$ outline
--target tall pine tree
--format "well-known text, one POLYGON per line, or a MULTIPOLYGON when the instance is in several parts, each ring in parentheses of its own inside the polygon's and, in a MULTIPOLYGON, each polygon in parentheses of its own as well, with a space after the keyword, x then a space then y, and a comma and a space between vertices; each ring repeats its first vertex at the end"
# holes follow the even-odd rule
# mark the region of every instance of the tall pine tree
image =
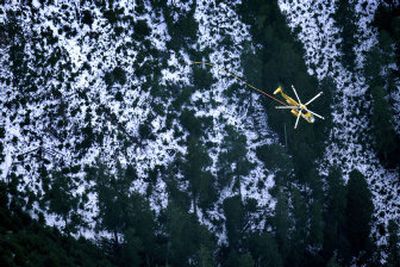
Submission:
POLYGON ((218 165, 219 163, 218 180, 219 184, 221 187, 233 185, 233 189, 238 191, 241 196, 241 190, 242 178, 250 172, 252 165, 247 158, 247 149, 246 136, 241 134, 237 131, 231 126, 226 126, 227 134, 224 140, 222 148, 221 146, 223 152, 219 154, 218 165))
POLYGON ((364 71, 369 87, 369 91, 372 98, 372 116, 371 114, 372 131, 374 138, 374 147, 383 164, 389 167, 394 167, 400 163, 399 157, 396 156, 400 151, 400 139, 395 131, 393 122, 394 116, 390 103, 390 89, 396 87, 395 83, 396 77, 394 70, 388 67, 395 62, 392 44, 393 41, 390 39, 389 35, 383 32, 379 36, 379 44, 369 52, 366 57, 366 63, 364 67, 364 71))
POLYGON ((289 216, 289 202, 287 193, 283 191, 279 191, 277 197, 277 204, 276 204, 274 217, 272 218, 272 222, 275 233, 275 237, 280 253, 284 262, 289 252, 289 243, 290 245, 289 236, 290 223, 289 216))
POLYGON ((212 252, 214 249, 214 243, 210 233, 205 226, 200 225, 196 216, 185 211, 171 201, 168 206, 166 213, 167 220, 166 224, 167 238, 168 239, 166 247, 167 252, 166 265, 172 264, 172 266, 191 266, 194 264, 198 265, 203 264, 202 266, 213 265, 213 259, 212 252))
POLYGON ((291 233, 290 240, 291 244, 290 248, 290 252, 287 263, 291 266, 300 266, 304 263, 305 259, 306 242, 308 234, 308 225, 307 206, 304 198, 301 192, 298 188, 293 188, 292 193, 292 204, 293 232, 291 233))
POLYGON ((351 251, 353 256, 358 256, 361 251, 368 252, 372 250, 372 245, 370 237, 372 218, 374 207, 372 200, 372 196, 367 183, 363 175, 357 170, 353 170, 350 174, 347 189, 347 197, 346 195, 347 202, 345 211, 346 213, 346 231, 348 240, 351 246, 351 251))
POLYGON ((345 212, 346 206, 346 189, 342 175, 342 174, 339 168, 334 167, 330 169, 327 181, 328 186, 326 200, 326 207, 324 210, 324 233, 323 254, 326 259, 330 259, 335 254, 336 254, 335 258, 343 258, 347 252, 348 244, 345 232, 346 216, 345 212))
POLYGON ((185 178, 189 181, 189 189, 191 193, 192 203, 196 214, 197 205, 203 208, 207 208, 217 199, 216 193, 214 187, 214 178, 207 168, 211 162, 211 160, 209 156, 205 146, 201 144, 200 140, 196 137, 190 136, 188 143, 188 150, 185 162, 183 168, 183 174, 185 178))
POLYGON ((390 220, 388 226, 389 237, 388 244, 388 249, 387 254, 388 252, 388 257, 387 261, 388 267, 391 267, 400 266, 400 257, 399 236, 399 228, 396 222, 392 220, 390 220))

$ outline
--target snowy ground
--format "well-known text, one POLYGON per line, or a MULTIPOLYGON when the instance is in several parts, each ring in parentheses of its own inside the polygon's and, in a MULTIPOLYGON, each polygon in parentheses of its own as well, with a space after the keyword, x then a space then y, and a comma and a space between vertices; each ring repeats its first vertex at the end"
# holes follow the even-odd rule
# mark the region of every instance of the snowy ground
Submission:
MULTIPOLYGON (((32 5, 8 4, 1 7, 0 23, 22 26, 4 42, 0 42, 1 84, 3 89, 0 93, 1 125, 5 126, 4 146, 5 160, 1 165, 3 179, 9 180, 12 174, 22 175, 18 181, 18 190, 33 195, 40 201, 44 193, 42 181, 43 170, 49 172, 67 167, 78 166, 79 171, 72 175, 71 195, 78 198, 87 195, 88 200, 77 210, 86 225, 79 230, 84 235, 94 237, 95 217, 98 213, 97 198, 93 183, 85 180, 84 167, 94 164, 100 158, 112 172, 118 162, 124 167, 131 165, 136 167, 138 174, 130 189, 148 196, 152 208, 157 212, 167 206, 168 194, 166 184, 160 174, 150 188, 148 173, 161 166, 168 166, 178 154, 186 154, 186 134, 179 122, 179 111, 173 110, 171 103, 180 91, 191 85, 192 69, 191 60, 202 60, 197 58, 190 58, 188 48, 169 50, 167 44, 171 37, 162 8, 155 8, 146 0, 143 7, 133 1, 115 1, 112 8, 107 4, 103 7, 77 1, 60 1, 44 6, 35 0, 32 5), (9 51, 15 50, 14 44, 20 45, 22 64, 17 65, 9 55, 9 51), (151 137, 142 138, 139 129, 144 124, 150 129, 151 137), (19 77, 13 77, 12 69, 20 70, 23 74, 19 77), (134 26, 144 21, 149 30, 134 26), (106 80, 113 77, 119 81, 111 85, 106 80), (19 15, 12 22, 11 10, 19 15), (157 89, 170 90, 158 95, 157 89), (90 139, 91 135, 102 136, 94 140, 90 139), (175 116, 171 123, 168 116, 175 116), (114 9, 114 15, 106 12, 114 9)), ((248 148, 247 157, 256 166, 249 175, 242 179, 241 192, 244 200, 255 198, 262 212, 254 215, 255 223, 252 228, 262 228, 264 224, 264 215, 272 210, 275 204, 268 191, 274 184, 274 175, 255 157, 255 149, 263 144, 275 142, 275 136, 268 130, 265 114, 256 94, 250 93, 242 86, 237 93, 250 95, 250 99, 244 103, 237 97, 228 100, 223 92, 236 82, 215 67, 211 69, 215 82, 208 91, 195 92, 185 107, 194 111, 197 117, 212 118, 215 127, 203 136, 204 143, 212 143, 215 148, 209 151, 214 163, 209 168, 215 176, 220 147, 226 135, 225 125, 232 125, 236 131, 246 136, 248 148), (250 104, 256 112, 249 113, 250 104), (203 105, 198 105, 200 98, 203 105)), ((227 5, 218 1, 196 1, 195 19, 198 24, 197 37, 191 48, 197 51, 210 50, 209 56, 205 60, 227 67, 238 75, 242 74, 240 58, 244 45, 251 42, 248 26, 244 25, 234 10, 239 1, 227 5), (228 46, 223 42, 227 39, 232 40, 228 46)), ((225 198, 238 194, 232 184, 218 193, 220 197, 211 210, 198 210, 199 219, 218 234, 220 241, 224 242, 224 235, 222 203, 225 198), (218 227, 210 221, 219 221, 218 227)), ((177 21, 193 8, 193 1, 167 1, 166 5, 171 8, 173 20, 177 21)), ((33 217, 39 211, 45 212, 47 223, 63 227, 64 222, 45 205, 34 202, 31 208, 33 217)))
MULTIPOLYGON (((325 174, 329 166, 340 166, 347 175, 352 169, 358 169, 366 176, 372 192, 375 206, 375 212, 373 236, 379 244, 385 244, 387 239, 376 230, 379 225, 386 225, 390 218, 400 222, 400 188, 398 182, 398 173, 383 169, 370 145, 371 141, 369 135, 365 134, 369 124, 369 117, 359 113, 359 109, 370 110, 369 103, 364 101, 367 85, 361 71, 349 72, 340 61, 340 54, 339 46, 341 39, 337 37, 341 30, 337 26, 332 16, 336 9, 334 1, 320 1, 316 0, 298 1, 279 0, 281 11, 286 15, 289 24, 292 29, 300 29, 298 37, 305 47, 305 57, 309 73, 316 76, 320 80, 329 77, 333 79, 336 85, 335 101, 332 108, 334 125, 330 135, 330 140, 325 153, 325 157, 321 162, 321 173, 325 174)), ((372 48, 376 43, 376 32, 372 30, 370 25, 379 1, 357 1, 356 6, 356 14, 357 28, 356 37, 358 44, 355 48, 357 59, 357 68, 361 69, 364 62, 365 52, 372 48)))
MULTIPOLYGON (((14 24, 22 27, 0 41, 0 82, 2 89, 0 93, 0 125, 5 127, 4 147, 5 159, 1 165, 1 179, 11 180, 13 173, 23 175, 17 178, 19 191, 33 194, 39 201, 43 196, 43 172, 77 166, 79 171, 72 175, 71 194, 78 198, 88 198, 78 210, 85 224, 80 230, 84 236, 95 237, 95 217, 98 213, 97 200, 93 182, 85 180, 84 167, 94 164, 99 157, 112 172, 118 162, 124 167, 131 165, 137 169, 138 177, 129 188, 147 196, 153 209, 158 212, 166 207, 168 198, 167 186, 160 173, 153 182, 148 180, 149 172, 163 166, 169 166, 179 154, 185 155, 188 134, 181 125, 179 118, 183 108, 194 111, 197 117, 212 119, 213 127, 202 136, 201 141, 212 145, 209 154, 213 161, 209 169, 216 178, 218 160, 227 131, 225 126, 232 126, 238 133, 246 136, 247 158, 255 167, 242 181, 240 189, 244 200, 256 199, 260 212, 253 214, 253 229, 264 228, 265 216, 273 211, 275 201, 268 192, 274 184, 274 174, 255 157, 256 147, 276 142, 276 137, 268 128, 268 119, 260 104, 259 95, 249 92, 242 84, 230 99, 224 93, 237 82, 218 67, 222 66, 242 76, 241 54, 246 47, 254 48, 248 26, 241 22, 235 8, 241 1, 233 1, 228 5, 219 1, 167 1, 165 3, 174 22, 192 11, 198 26, 195 40, 188 41, 188 46, 173 50, 167 47, 172 37, 163 8, 155 8, 147 0, 142 7, 131 1, 115 1, 114 6, 99 7, 89 3, 82 4, 78 1, 59 1, 45 7, 35 0, 32 6, 14 3, 0 6, 0 25, 14 24), (216 64, 210 69, 215 81, 207 90, 196 90, 180 110, 173 109, 173 100, 193 84, 193 60, 205 60, 216 64), (209 51, 204 58, 191 58, 191 49, 198 52, 209 51), (23 58, 22 63, 12 58, 9 52, 22 49, 17 58, 23 58), (145 125, 150 131, 149 136, 142 137, 139 130, 145 125), (21 11, 15 21, 6 12, 21 11), (119 81, 111 85, 107 80, 112 76, 119 81), (84 19, 88 11, 91 15, 91 24, 84 19), (12 76, 16 69, 24 73, 17 77, 12 76), (103 138, 89 140, 92 133, 103 138), (105 10, 115 10, 116 19, 105 10), (123 69, 122 78, 117 69, 123 69)), ((366 85, 362 72, 350 73, 340 61, 340 32, 332 16, 336 9, 334 1, 299 1, 279 0, 280 7, 292 29, 300 29, 298 36, 305 48, 305 58, 309 72, 320 80, 331 76, 337 88, 333 110, 334 125, 321 167, 321 174, 331 165, 340 165, 346 174, 354 168, 359 169, 367 178, 374 196, 375 210, 374 236, 380 245, 387 241, 375 228, 393 218, 399 220, 400 204, 398 174, 385 170, 379 163, 370 145, 371 141, 365 131, 369 124, 368 116, 355 116, 359 110, 370 110, 369 104, 364 101, 366 85)), ((362 68, 364 53, 376 43, 376 33, 367 28, 379 2, 369 1, 365 7, 360 0, 357 4, 357 67, 362 68)), ((222 204, 225 198, 238 194, 232 183, 218 192, 219 200, 208 210, 196 209, 200 221, 216 233, 221 243, 225 241, 222 204)), ((64 226, 59 216, 51 212, 48 205, 33 204, 31 208, 33 217, 38 210, 45 211, 48 224, 64 226)), ((178 173, 176 177, 180 190, 187 191, 187 184, 178 173)), ((400 90, 394 93, 396 111, 400 114, 400 90)), ((400 119, 396 125, 400 130, 400 119)))

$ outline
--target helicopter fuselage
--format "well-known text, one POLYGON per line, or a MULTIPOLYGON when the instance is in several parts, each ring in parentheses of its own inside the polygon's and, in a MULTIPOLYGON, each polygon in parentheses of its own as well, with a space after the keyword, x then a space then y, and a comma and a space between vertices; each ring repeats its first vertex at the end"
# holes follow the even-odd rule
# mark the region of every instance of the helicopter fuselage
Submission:
POLYGON ((283 91, 281 87, 279 87, 275 90, 274 94, 280 93, 283 98, 285 99, 286 103, 290 106, 295 106, 299 108, 295 109, 291 109, 291 114, 296 117, 298 116, 299 112, 301 113, 301 117, 305 119, 308 123, 314 123, 315 119, 313 115, 314 114, 312 114, 306 110, 306 106, 305 105, 301 105, 295 100, 289 96, 283 91))

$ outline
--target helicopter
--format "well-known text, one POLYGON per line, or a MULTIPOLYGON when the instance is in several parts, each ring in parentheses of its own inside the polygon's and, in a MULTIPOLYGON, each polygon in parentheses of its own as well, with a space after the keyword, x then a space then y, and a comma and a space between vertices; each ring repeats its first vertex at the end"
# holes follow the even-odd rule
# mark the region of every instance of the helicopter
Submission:
POLYGON ((301 117, 307 121, 309 123, 314 123, 315 121, 315 117, 319 118, 323 120, 325 119, 324 117, 308 109, 307 106, 323 94, 323 92, 321 91, 307 102, 304 104, 302 103, 294 86, 292 85, 291 87, 296 97, 297 101, 295 100, 284 92, 281 86, 280 86, 272 93, 275 95, 280 94, 285 100, 288 105, 277 106, 274 108, 279 109, 290 109, 292 115, 296 116, 296 121, 294 127, 294 129, 296 129, 298 125, 300 118, 301 117))
MULTIPOLYGON (((296 116, 296 121, 293 129, 297 129, 298 124, 301 117, 309 123, 315 123, 315 117, 324 120, 324 117, 308 109, 307 106, 323 94, 323 91, 320 92, 303 105, 298 95, 296 90, 293 85, 291 86, 294 93, 296 97, 297 101, 287 95, 283 90, 281 85, 273 92, 273 95, 260 89, 249 83, 234 73, 227 70, 226 68, 221 67, 218 69, 222 70, 229 75, 233 77, 244 84, 248 87, 269 98, 282 105, 280 106, 276 106, 275 109, 290 109, 292 115, 296 116), (275 97, 273 96, 279 94, 285 99, 286 103, 275 97)), ((207 66, 212 67, 215 65, 213 63, 202 61, 191 61, 192 64, 202 65, 203 69, 207 66)))

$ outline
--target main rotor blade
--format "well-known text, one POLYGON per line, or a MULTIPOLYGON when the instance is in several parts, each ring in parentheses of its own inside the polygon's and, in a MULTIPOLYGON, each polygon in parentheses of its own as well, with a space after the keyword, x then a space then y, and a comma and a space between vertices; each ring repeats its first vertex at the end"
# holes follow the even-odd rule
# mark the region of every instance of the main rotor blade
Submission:
POLYGON ((298 125, 300 117, 301 117, 301 112, 299 112, 297 117, 296 120, 295 124, 294 129, 296 129, 298 125))
POLYGON ((295 106, 275 106, 276 109, 296 109, 299 107, 295 106))
POLYGON ((298 102, 299 102, 300 105, 301 103, 301 102, 296 90, 294 86, 292 84, 291 86, 294 92, 298 102))
POLYGON ((324 117, 312 111, 307 109, 307 111, 314 115, 315 116, 323 120, 326 119, 324 117))
POLYGON ((306 106, 313 102, 315 100, 323 94, 322 90, 320 93, 319 93, 310 100, 305 104, 304 105, 306 106))

